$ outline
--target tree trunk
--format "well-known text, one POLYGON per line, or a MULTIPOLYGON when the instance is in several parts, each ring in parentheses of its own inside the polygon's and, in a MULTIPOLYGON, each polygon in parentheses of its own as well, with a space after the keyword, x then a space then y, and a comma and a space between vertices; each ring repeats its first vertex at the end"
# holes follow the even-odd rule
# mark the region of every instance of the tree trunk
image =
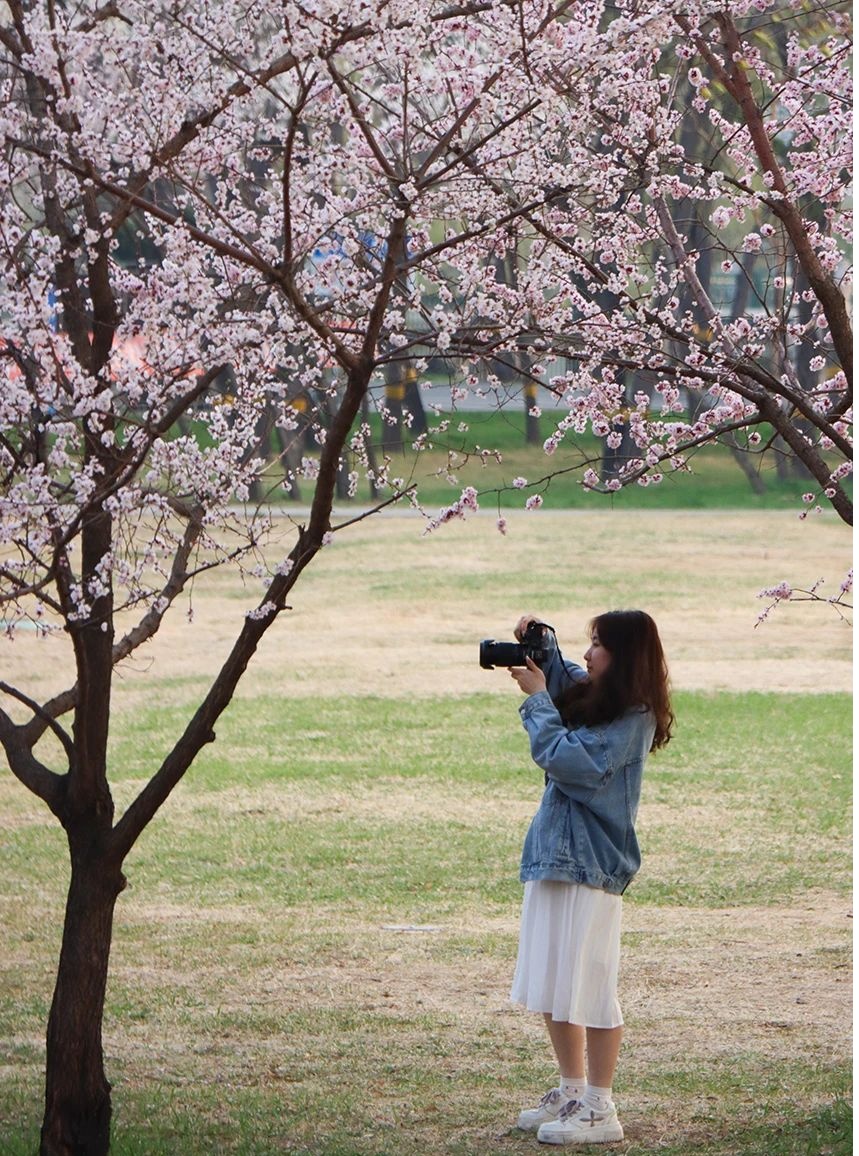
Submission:
POLYGON ((534 411, 538 404, 538 395, 537 384, 533 382, 526 382, 524 389, 525 427, 525 437, 526 445, 536 445, 541 443, 540 424, 539 416, 534 411))
POLYGON ((641 451, 632 438, 628 420, 623 420, 622 424, 618 424, 616 419, 614 429, 622 434, 621 444, 615 448, 611 448, 604 440, 603 445, 600 473, 600 478, 603 483, 619 478, 621 470, 632 460, 641 455, 641 451))
POLYGON ((387 412, 383 415, 381 433, 381 447, 385 453, 403 453, 402 421, 403 413, 403 403, 406 392, 406 385, 402 376, 403 370, 396 364, 390 364, 385 367, 385 408, 387 412))
POLYGON ((103 856, 89 854, 84 858, 74 853, 57 978, 47 1029, 45 1112, 41 1135, 40 1156, 106 1156, 110 1147, 111 1087, 105 1075, 102 1042, 102 1026, 115 901, 125 882, 120 871, 106 869, 103 856))
POLYGON ((409 432, 415 437, 428 433, 428 424, 421 394, 418 384, 418 375, 416 370, 410 366, 405 370, 406 391, 404 403, 405 407, 411 415, 412 421, 409 432))
POLYGON ((742 471, 755 494, 762 495, 766 493, 766 485, 762 477, 749 459, 747 451, 732 445, 729 449, 735 461, 742 471))
MULTIPOLYGON (((606 441, 603 442, 600 476, 603 483, 619 478, 621 470, 633 459, 640 456, 641 452, 631 436, 628 417, 624 416, 622 421, 615 417, 614 426, 614 433, 620 432, 622 436, 621 444, 615 448, 610 447, 606 441)), ((622 376, 624 391, 625 410, 629 410, 634 404, 630 396, 635 390, 629 374, 624 372, 622 376)))
MULTIPOLYGON (((378 462, 371 437, 365 447, 367 458, 367 463, 372 473, 369 482, 370 499, 374 500, 378 498, 380 490, 376 480, 378 476, 378 462)), ((361 406, 362 422, 369 426, 370 414, 369 395, 365 393, 361 406)))

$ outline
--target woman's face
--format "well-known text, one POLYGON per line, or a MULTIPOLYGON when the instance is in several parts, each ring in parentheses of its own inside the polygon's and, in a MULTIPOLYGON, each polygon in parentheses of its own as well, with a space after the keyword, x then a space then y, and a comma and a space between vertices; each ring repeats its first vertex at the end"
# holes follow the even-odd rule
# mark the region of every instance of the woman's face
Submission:
POLYGON ((587 670, 591 681, 598 681, 608 668, 611 662, 611 653, 601 644, 597 631, 593 630, 591 637, 591 644, 584 656, 587 670))

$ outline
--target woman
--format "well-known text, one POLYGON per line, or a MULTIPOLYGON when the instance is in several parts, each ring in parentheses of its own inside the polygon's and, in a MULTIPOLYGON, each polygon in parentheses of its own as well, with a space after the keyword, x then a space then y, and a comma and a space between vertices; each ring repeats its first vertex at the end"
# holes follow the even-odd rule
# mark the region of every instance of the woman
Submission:
MULTIPOLYGON (((510 674, 527 697, 519 709, 535 762, 544 772, 547 787, 527 834, 522 855, 521 878, 525 885, 519 951, 510 999, 544 1015, 561 1079, 536 1108, 521 1112, 517 1126, 536 1133, 541 1142, 566 1145, 618 1141, 624 1137, 611 1093, 623 1028, 617 992, 622 894, 641 862, 634 828, 646 755, 668 743, 673 723, 666 662, 655 622, 643 611, 611 611, 592 620, 585 669, 562 659, 550 627, 543 627, 543 646, 549 652, 539 667, 528 657, 527 666, 511 668, 510 674)), ((520 642, 535 616, 527 615, 519 620, 515 633, 520 642)))

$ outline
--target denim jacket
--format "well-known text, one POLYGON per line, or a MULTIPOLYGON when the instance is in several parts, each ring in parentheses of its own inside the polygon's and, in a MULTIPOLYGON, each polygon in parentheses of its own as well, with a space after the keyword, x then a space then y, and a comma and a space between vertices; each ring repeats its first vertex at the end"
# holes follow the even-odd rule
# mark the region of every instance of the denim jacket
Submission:
POLYGON ((561 660, 556 648, 544 665, 548 689, 529 696, 520 707, 520 715, 530 740, 532 758, 546 774, 546 785, 541 804, 529 828, 523 848, 520 877, 523 882, 537 879, 578 882, 620 895, 640 867, 640 851, 634 828, 639 801, 643 768, 656 728, 652 713, 644 708, 632 709, 607 724, 569 728, 563 722, 552 700, 565 686, 588 676, 581 667, 561 660))

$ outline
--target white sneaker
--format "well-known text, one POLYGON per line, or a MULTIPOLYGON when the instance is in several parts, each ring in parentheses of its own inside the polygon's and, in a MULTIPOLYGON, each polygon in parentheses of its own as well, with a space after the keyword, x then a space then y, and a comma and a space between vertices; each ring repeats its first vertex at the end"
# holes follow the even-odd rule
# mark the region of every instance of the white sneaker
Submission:
POLYGON ((567 1105, 575 1105, 576 1110, 580 1106, 580 1102, 572 1099, 565 1095, 560 1088, 554 1088, 545 1094, 537 1108, 521 1111, 517 1123, 518 1128, 525 1131, 536 1132, 543 1124, 557 1120, 561 1112, 566 1109, 567 1105))
POLYGON ((537 1132, 537 1139, 542 1143, 558 1145, 579 1145, 597 1143, 608 1143, 623 1140, 624 1134, 618 1118, 615 1106, 611 1103, 605 1111, 597 1111, 574 1100, 570 1106, 573 1111, 568 1111, 567 1104, 563 1106, 556 1119, 541 1124, 537 1132))

